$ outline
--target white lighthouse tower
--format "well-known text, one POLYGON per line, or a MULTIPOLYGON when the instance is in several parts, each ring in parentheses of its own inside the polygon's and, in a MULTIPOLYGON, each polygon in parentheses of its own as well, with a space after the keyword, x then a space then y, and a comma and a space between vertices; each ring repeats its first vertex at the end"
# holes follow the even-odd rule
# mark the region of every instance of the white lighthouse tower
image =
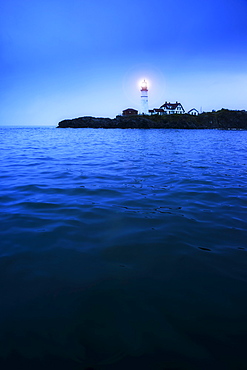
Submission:
POLYGON ((141 84, 141 114, 148 114, 148 92, 147 83, 144 78, 144 80, 141 84))

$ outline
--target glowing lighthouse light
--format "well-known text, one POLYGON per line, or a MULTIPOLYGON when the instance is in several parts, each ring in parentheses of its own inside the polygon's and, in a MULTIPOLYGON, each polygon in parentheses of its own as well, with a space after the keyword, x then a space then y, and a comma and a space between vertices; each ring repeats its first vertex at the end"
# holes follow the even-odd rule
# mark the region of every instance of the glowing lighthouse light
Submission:
POLYGON ((141 84, 141 114, 148 114, 148 92, 147 83, 144 78, 144 80, 141 84))

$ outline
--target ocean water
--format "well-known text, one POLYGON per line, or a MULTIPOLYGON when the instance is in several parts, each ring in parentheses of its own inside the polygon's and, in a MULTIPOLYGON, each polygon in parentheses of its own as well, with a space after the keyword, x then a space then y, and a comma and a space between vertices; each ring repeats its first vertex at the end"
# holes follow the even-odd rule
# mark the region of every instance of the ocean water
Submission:
POLYGON ((135 369, 153 370, 168 369, 247 369, 247 131, 195 130, 179 130, 61 129, 37 128, 0 128, 0 210, 1 247, 0 255, 0 369, 92 369, 96 370, 135 369))

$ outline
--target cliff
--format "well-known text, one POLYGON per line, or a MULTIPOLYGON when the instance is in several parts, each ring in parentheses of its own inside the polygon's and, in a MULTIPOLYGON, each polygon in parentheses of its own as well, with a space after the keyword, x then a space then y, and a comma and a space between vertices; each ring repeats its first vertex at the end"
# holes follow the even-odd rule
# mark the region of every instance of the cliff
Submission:
POLYGON ((179 115, 176 114, 172 115, 166 115, 160 116, 156 115, 150 116, 118 116, 114 119, 89 117, 88 116, 71 119, 67 119, 60 122, 57 127, 60 128, 120 128, 140 128, 144 129, 153 128, 165 128, 188 129, 247 129, 247 111, 236 111, 221 109, 221 110, 214 112, 203 113, 197 116, 187 115, 189 114, 179 115))

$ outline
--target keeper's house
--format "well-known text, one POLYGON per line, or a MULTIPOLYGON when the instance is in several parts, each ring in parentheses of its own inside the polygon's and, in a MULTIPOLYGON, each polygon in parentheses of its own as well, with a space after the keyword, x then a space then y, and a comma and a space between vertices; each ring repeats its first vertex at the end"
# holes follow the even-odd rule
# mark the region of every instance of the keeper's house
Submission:
POLYGON ((181 104, 181 103, 178 102, 174 103, 166 102, 159 108, 155 108, 151 110, 149 110, 149 114, 153 115, 156 114, 160 115, 171 114, 183 114, 186 112, 181 104))

